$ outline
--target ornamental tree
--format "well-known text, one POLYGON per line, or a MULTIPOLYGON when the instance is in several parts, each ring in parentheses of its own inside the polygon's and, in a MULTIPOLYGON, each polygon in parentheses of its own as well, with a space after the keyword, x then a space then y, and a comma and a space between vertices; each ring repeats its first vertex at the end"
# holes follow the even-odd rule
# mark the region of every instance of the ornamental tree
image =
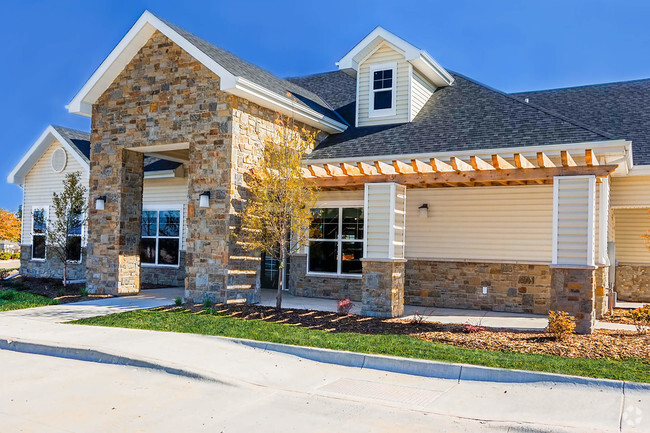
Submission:
POLYGON ((15 214, 9 211, 4 209, 0 209, 0 240, 20 241, 21 231, 21 222, 19 217, 15 214))
POLYGON ((315 142, 315 134, 297 127, 292 120, 280 118, 275 122, 274 132, 263 139, 265 146, 260 159, 255 167, 251 169, 245 178, 248 188, 247 201, 240 214, 241 226, 238 238, 244 248, 251 251, 259 251, 276 260, 280 263, 278 287, 276 299, 276 308, 280 310, 284 285, 283 271, 286 267, 287 256, 298 252, 308 240, 308 228, 311 221, 311 209, 314 207, 317 195, 317 187, 312 180, 305 178, 301 161, 313 147, 315 142))

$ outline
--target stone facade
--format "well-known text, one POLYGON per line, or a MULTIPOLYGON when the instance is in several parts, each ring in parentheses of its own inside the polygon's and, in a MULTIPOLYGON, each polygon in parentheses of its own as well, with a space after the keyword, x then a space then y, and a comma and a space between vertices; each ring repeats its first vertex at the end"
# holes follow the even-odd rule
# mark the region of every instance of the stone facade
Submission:
POLYGON ((616 276, 615 287, 617 294, 619 300, 642 302, 650 302, 650 265, 644 265, 620 264, 616 266, 616 276))
POLYGON ((595 307, 596 273, 595 269, 584 268, 553 267, 551 270, 551 302, 550 309, 554 311, 564 311, 575 317, 576 325, 576 332, 582 334, 588 334, 593 332, 595 321, 595 307))
POLYGON ((361 301, 362 278, 328 277, 316 277, 306 275, 306 255, 295 255, 291 257, 289 276, 288 289, 291 294, 296 296, 317 297, 340 299, 348 298, 357 302, 361 301))
POLYGON ((608 311, 609 305, 608 286, 609 288, 609 267, 605 266, 601 266, 595 270, 595 309, 596 319, 599 319, 608 311))
POLYGON ((551 279, 548 265, 525 264, 454 262, 409 259, 406 265, 405 300, 406 304, 439 307, 473 309, 544 314, 548 312, 550 304, 550 291, 551 279), (483 287, 487 287, 487 294, 483 294, 483 287))
MULTIPOLYGON (((31 245, 21 245, 20 274, 27 277, 40 278, 50 278, 63 279, 63 263, 52 254, 46 253, 47 260, 42 261, 36 260, 31 260, 32 249, 31 245)), ((86 277, 86 249, 82 248, 82 259, 80 263, 69 263, 67 267, 67 276, 68 280, 84 280, 86 277)))
POLYGON ((157 286, 178 287, 184 287, 185 281, 185 257, 186 255, 184 251, 180 251, 180 267, 155 267, 143 266, 141 269, 141 283, 157 286))
POLYGON ((397 317, 403 315, 404 311, 404 295, 405 265, 406 260, 375 260, 368 259, 363 260, 362 295, 362 299, 361 314, 374 317, 397 317))

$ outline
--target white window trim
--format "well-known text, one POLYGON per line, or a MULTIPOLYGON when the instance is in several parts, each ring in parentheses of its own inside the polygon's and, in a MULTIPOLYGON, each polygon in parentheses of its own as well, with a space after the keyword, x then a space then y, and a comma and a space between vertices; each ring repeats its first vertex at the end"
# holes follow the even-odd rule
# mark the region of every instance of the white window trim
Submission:
POLYGON ((31 207, 30 211, 31 219, 30 233, 31 243, 30 261, 39 262, 45 262, 47 259, 47 228, 49 224, 49 205, 36 205, 31 207), (45 211, 46 232, 43 234, 39 234, 36 236, 43 236, 45 245, 45 256, 42 258, 34 258, 34 212, 41 209, 45 211))
MULTIPOLYGON (((162 264, 158 264, 158 239, 160 238, 157 233, 156 238, 156 263, 141 263, 141 267, 156 268, 173 268, 177 269, 180 268, 181 262, 181 254, 183 243, 183 228, 184 224, 183 205, 176 203, 167 205, 161 204, 144 205, 141 211, 179 211, 179 263, 175 265, 162 264)), ((143 238, 153 238, 150 235, 143 238)), ((162 237, 165 238, 177 238, 175 237, 162 237)))
POLYGON ((363 239, 349 240, 342 239, 342 210, 345 208, 364 208, 363 204, 358 201, 346 201, 345 203, 333 204, 318 203, 315 209, 324 208, 339 208, 338 229, 338 235, 337 239, 316 239, 308 238, 306 250, 306 275, 309 276, 319 277, 342 278, 358 279, 362 278, 362 273, 354 274, 341 272, 342 264, 342 260, 340 260, 338 255, 342 255, 342 242, 348 242, 361 243, 363 248, 362 257, 365 256, 365 240, 366 236, 365 227, 365 208, 364 211, 364 235, 363 239), (337 269, 336 273, 330 272, 313 272, 309 270, 310 256, 310 248, 309 246, 312 241, 316 242, 323 241, 337 243, 338 249, 337 262, 337 269))
MULTIPOLYGON (((368 117, 373 118, 395 116, 396 114, 396 104, 397 82, 397 62, 386 62, 388 63, 372 64, 369 68, 369 86, 368 117), (373 77, 375 72, 380 70, 392 70, 392 83, 391 92, 392 99, 391 104, 391 108, 375 110, 374 107, 374 81, 373 77)), ((380 91, 384 91, 388 89, 381 89, 380 91)))

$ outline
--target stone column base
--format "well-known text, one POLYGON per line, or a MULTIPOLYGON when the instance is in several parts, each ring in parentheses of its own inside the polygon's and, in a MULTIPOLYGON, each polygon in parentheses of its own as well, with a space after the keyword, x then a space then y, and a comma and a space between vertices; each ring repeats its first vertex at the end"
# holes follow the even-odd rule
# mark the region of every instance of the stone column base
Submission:
POLYGON ((361 314, 367 316, 386 318, 402 316, 404 312, 404 286, 405 266, 406 260, 383 260, 363 259, 362 294, 362 301, 361 314))
POLYGON ((567 267, 551 266, 551 295, 550 310, 555 311, 564 311, 575 317, 576 325, 575 333, 584 334, 589 334, 593 332, 595 323, 595 285, 596 281, 595 268, 589 267, 567 267))

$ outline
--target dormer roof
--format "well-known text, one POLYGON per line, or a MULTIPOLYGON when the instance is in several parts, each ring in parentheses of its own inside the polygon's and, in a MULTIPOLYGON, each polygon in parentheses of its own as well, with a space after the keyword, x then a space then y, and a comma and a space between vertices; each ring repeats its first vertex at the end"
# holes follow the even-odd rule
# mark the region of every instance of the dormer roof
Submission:
POLYGON ((365 37, 340 60, 336 63, 339 69, 354 74, 358 71, 360 63, 378 47, 383 43, 387 43, 394 49, 403 54, 406 60, 437 87, 443 87, 451 85, 454 81, 454 77, 441 66, 424 50, 418 48, 401 38, 378 25, 372 32, 365 37))

